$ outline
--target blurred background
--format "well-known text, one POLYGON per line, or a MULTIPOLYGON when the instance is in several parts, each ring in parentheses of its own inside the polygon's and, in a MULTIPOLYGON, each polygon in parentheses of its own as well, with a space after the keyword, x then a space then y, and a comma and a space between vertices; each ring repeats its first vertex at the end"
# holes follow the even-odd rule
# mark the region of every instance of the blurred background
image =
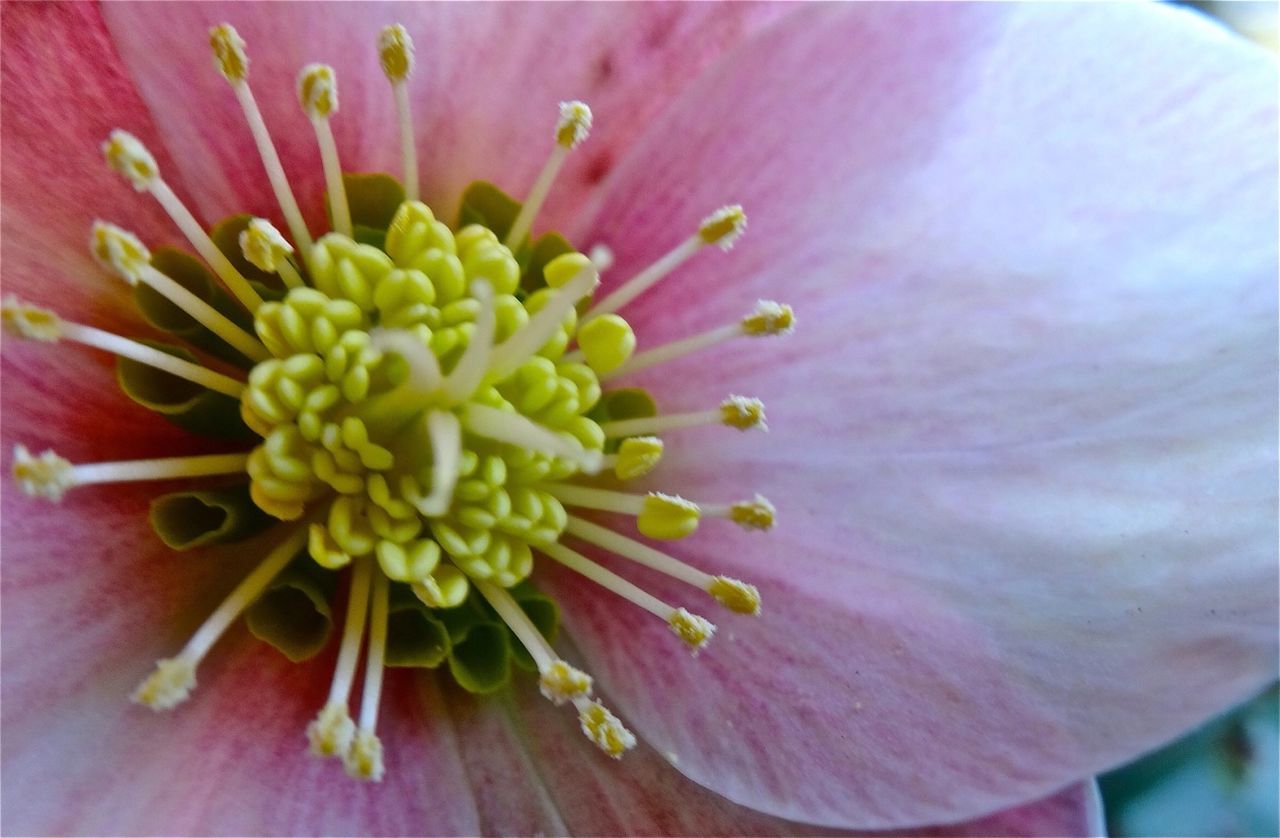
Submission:
MULTIPOLYGON (((1147 836, 1280 836, 1280 686, 1274 685, 1256 699, 1210 723, 1189 736, 1135 762, 1099 778, 1110 834, 1116 838, 1147 836)), ((1260 0, 1178 3, 1216 19, 1220 24, 1272 51, 1280 51, 1278 15, 1280 3, 1260 0)))

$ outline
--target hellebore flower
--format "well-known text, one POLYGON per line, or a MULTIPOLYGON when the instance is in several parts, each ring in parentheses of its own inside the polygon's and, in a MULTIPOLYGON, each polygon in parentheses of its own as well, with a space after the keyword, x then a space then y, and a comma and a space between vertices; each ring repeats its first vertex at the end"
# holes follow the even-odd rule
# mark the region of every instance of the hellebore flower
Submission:
MULTIPOLYGON (((136 336, 177 315, 150 298, 151 327, 84 245, 94 221, 94 253, 115 272, 162 291, 190 243, 251 310, 253 334, 204 315, 212 330, 258 363, 246 385, 199 373, 205 386, 236 395, 255 438, 210 445, 124 399, 112 384, 106 354, 5 338, 4 440, 21 485, 59 505, 4 492, 4 805, 7 830, 21 832, 783 832, 802 828, 777 818, 841 829, 916 828, 1042 801, 949 829, 957 834, 1088 830, 1092 803, 1086 786, 1067 787, 1160 742, 1253 692, 1276 675, 1275 61, 1189 14, 1155 7, 110 5, 10 9, 4 17, 4 288, 7 326, 29 338, 60 328, 18 298, 54 310, 65 342, 122 347, 83 325, 136 336), (71 463, 200 456, 141 468, 149 476, 248 471, 254 502, 284 524, 195 558, 175 555, 145 525, 153 488, 71 463), (252 88, 303 220, 265 172, 242 97, 209 67, 208 29, 230 20, 248 45, 252 88), (206 245, 199 225, 244 212, 275 225, 240 221, 249 261, 279 274, 275 293, 242 280, 238 234, 206 245), (228 601, 237 614, 267 588, 254 630, 310 664, 290 664, 234 627, 196 630, 228 601), (612 296, 682 242, 687 262, 631 300, 612 296), (690 580, 735 610, 713 627, 666 603, 705 602, 690 580), (585 417, 598 378, 606 389, 643 386, 661 405, 652 419, 643 398, 603 396, 605 412, 585 417), (359 730, 345 710, 371 604, 359 730), (676 491, 745 526, 705 520, 698 534, 656 546, 638 539, 682 536, 698 523, 676 491), (409 202, 386 207, 387 179, 338 177, 347 172, 404 172, 409 202), (414 678, 377 660, 422 663, 430 647, 450 674, 414 678), (280 636, 285 604, 315 620, 304 638, 280 636), (303 753, 340 751, 361 785, 303 753), (393 458, 420 454, 405 482, 379 478, 393 458), (494 188, 466 186, 478 177, 520 197, 538 214, 520 215, 494 188), (800 328, 784 338, 720 342, 732 333, 800 328), (124 702, 155 659, 167 663, 133 695, 162 716, 124 702), (705 244, 731 244, 751 211, 753 228, 728 257, 705 244), (604 438, 663 434, 624 453, 604 438), (402 24, 416 42, 416 72, 407 80, 402 24), (508 478, 512 507, 480 508, 508 478), (402 155, 400 116, 411 114, 414 155, 402 155), (631 590, 584 563, 597 561, 640 585, 631 590), (455 206, 496 236, 452 225, 455 206), (543 641, 558 606, 567 639, 543 641), (760 426, 769 403, 770 434, 706 426, 760 426), (536 694, 575 704, 579 722, 536 694), (603 714, 577 665, 618 717, 603 714), (504 685, 511 656, 511 690, 473 697, 504 685)), ((222 520, 221 501, 182 493, 159 528, 186 547, 222 520)), ((138 403, 172 394, 122 361, 120 380, 138 403)), ((239 89, 238 35, 214 33, 222 70, 239 89)), ((203 350, 230 356, 225 344, 181 320, 203 350)))

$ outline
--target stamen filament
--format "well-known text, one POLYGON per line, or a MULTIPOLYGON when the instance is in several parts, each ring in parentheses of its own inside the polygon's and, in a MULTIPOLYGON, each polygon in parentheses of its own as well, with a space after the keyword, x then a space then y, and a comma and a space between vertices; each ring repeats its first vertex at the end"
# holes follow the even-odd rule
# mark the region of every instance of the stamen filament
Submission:
POLYGON ((72 466, 71 474, 74 485, 162 480, 232 474, 244 472, 249 458, 249 453, 222 454, 82 464, 72 466))
POLYGON ((642 511, 646 496, 565 483, 542 484, 543 488, 563 503, 572 506, 631 515, 637 515, 642 511))
POLYGON ((584 322, 595 317, 617 311, 671 273, 705 245, 700 236, 695 234, 677 246, 594 305, 583 317, 584 322))
POLYGON ((399 123, 402 154, 403 178, 407 201, 417 201, 419 197, 419 174, 411 112, 407 84, 400 82, 392 85, 399 123))
POLYGON ((300 104, 312 123, 319 147, 334 228, 337 233, 349 237, 354 234, 337 147, 328 118, 338 110, 336 78, 332 68, 322 64, 310 64, 303 68, 298 77, 298 89, 300 104))
POLYGON ((247 81, 232 84, 232 88, 240 104, 259 153, 270 184, 295 244, 302 254, 310 254, 313 244, 313 240, 299 207, 267 127, 247 81))
POLYGON ((369 643, 366 651, 365 678, 361 700, 359 727, 363 730, 372 731, 376 728, 383 677, 387 634, 389 579, 376 567, 373 572, 369 626, 369 643))
POLYGON ((287 288, 291 289, 296 288, 305 287, 305 283, 302 278, 298 270, 289 259, 285 258, 280 260, 277 265, 277 273, 287 288))
POLYGON ((602 382, 615 379, 675 360, 743 335, 741 328, 737 323, 719 327, 646 350, 634 354, 629 360, 612 372, 599 376, 602 382))
POLYGON ((158 176, 149 184, 148 190, 168 214, 183 234, 241 304, 252 313, 264 302, 245 278, 214 243, 200 224, 163 179, 158 176))
POLYGON ((722 424, 742 430, 757 428, 767 430, 763 404, 757 399, 731 395, 716 409, 686 413, 662 415, 601 423, 600 427, 607 438, 618 438, 661 433, 672 430, 709 425, 722 424))
POLYGON ((373 565, 371 556, 363 556, 354 560, 342 640, 328 697, 328 703, 340 703, 344 705, 348 702, 359 656, 369 604, 373 565))
POLYGON ((540 671, 547 669, 558 657, 541 633, 507 591, 489 582, 473 579, 472 584, 486 599, 529 653, 540 671))
POLYGON ((283 539, 249 575, 245 577, 200 627, 175 657, 158 662, 156 671, 139 686, 132 696, 134 701, 145 704, 157 710, 170 709, 187 698, 195 682, 195 669, 206 654, 227 629, 253 601, 257 599, 270 583, 293 559, 305 542, 307 531, 305 526, 298 526, 283 539))
POLYGON ((496 316, 491 285, 486 281, 478 279, 471 284, 471 294, 480 304, 469 343, 443 384, 443 390, 447 403, 456 404, 468 399, 480 385, 490 364, 494 350, 493 341, 496 328, 496 316))
POLYGON ((419 196, 419 178, 414 135, 406 81, 414 70, 414 43, 403 25, 394 24, 384 28, 380 34, 378 42, 379 55, 383 70, 392 86, 399 124, 403 163, 404 185, 407 201, 417 201, 419 196))
POLYGON ((263 344, 224 315, 176 281, 149 265, 143 265, 139 270, 139 279, 178 307, 242 354, 254 361, 266 360, 272 356, 263 344))
POLYGON ((457 481, 461 454, 461 425, 456 415, 447 411, 429 411, 424 420, 432 451, 432 486, 430 494, 415 506, 424 515, 430 517, 442 516, 450 506, 457 481))
POLYGON ((516 371, 520 366, 549 341, 570 310, 598 284, 598 275, 592 265, 586 265, 566 283, 555 291, 545 305, 528 320, 523 327, 498 346, 494 347, 489 367, 489 375, 492 380, 501 381, 516 371))
POLYGON ((556 127, 554 147, 528 194, 504 241, 505 245, 514 252, 525 239, 533 223, 570 151, 586 138, 591 125, 592 117, 590 109, 583 102, 574 101, 560 103, 560 118, 556 127))
POLYGON ((586 449, 570 437, 560 435, 518 413, 506 411, 470 402, 464 409, 461 417, 463 425, 468 432, 485 438, 540 452, 552 456, 576 462, 583 471, 590 474, 599 470, 602 458, 599 452, 586 449))

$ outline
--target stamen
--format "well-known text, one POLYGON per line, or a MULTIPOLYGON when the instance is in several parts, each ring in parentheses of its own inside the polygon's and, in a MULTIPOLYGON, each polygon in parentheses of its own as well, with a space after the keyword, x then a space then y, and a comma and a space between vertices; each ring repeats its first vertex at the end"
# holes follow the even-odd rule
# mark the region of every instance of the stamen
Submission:
POLYGON ((200 224, 161 177, 154 159, 136 137, 121 130, 114 130, 103 146, 104 155, 112 167, 133 184, 136 191, 148 191, 167 213, 191 244, 237 299, 252 313, 264 301, 213 242, 200 224))
POLYGON ((450 507, 459 472, 462 446, 461 439, 461 425, 456 415, 447 411, 429 411, 424 420, 432 454, 432 486, 430 494, 415 505, 421 514, 428 517, 442 516, 450 507))
POLYGON ((496 328, 496 316, 492 289, 489 283, 481 278, 471 283, 471 294, 480 303, 480 309, 477 313, 471 338, 465 350, 444 382, 442 387, 447 403, 452 404, 461 403, 470 397, 482 382, 494 351, 493 340, 496 328))
POLYGON ((631 326, 626 320, 615 314, 607 314, 591 319, 578 329, 576 337, 580 350, 566 355, 565 360, 572 362, 582 359, 600 376, 620 368, 632 355, 636 346, 636 339, 631 326))
POLYGON ((559 434, 517 413, 469 402, 464 408, 461 416, 462 424, 469 433, 489 439, 568 460, 577 464, 582 471, 588 474, 595 474, 601 467, 602 457, 598 451, 586 449, 574 438, 565 434, 559 434))
POLYGON ((592 688, 592 680, 590 676, 559 658, 541 633, 510 594, 504 589, 485 581, 475 580, 476 589, 481 593, 516 636, 532 657, 540 673, 540 687, 543 695, 557 705, 589 698, 592 688))
POLYGON ((245 388, 244 383, 233 378, 143 344, 99 329, 60 319, 54 312, 30 304, 10 295, 5 297, 0 307, 5 331, 20 337, 46 342, 56 342, 63 339, 109 352, 161 370, 234 398, 239 399, 245 388))
POLYGON ((580 714, 580 722, 583 733, 602 750, 612 758, 619 759, 625 751, 631 749, 636 743, 635 737, 613 714, 597 701, 584 702, 578 707, 580 714))
POLYGON ((570 150, 587 138, 592 122, 592 114, 589 107, 581 101, 560 102, 560 113, 555 132, 555 146, 535 181, 519 213, 513 223, 504 242, 506 246, 514 252, 526 237, 559 172, 570 150))
POLYGON ((735 612, 756 615, 760 613, 760 596, 756 587, 732 578, 708 574, 652 547, 581 518, 569 516, 564 530, 568 533, 620 556, 679 580, 707 592, 724 605, 735 612))
POLYGON ((294 557, 304 544, 307 533, 305 525, 292 530, 232 592, 196 632, 176 657, 158 661, 156 671, 143 682, 132 695, 132 700, 158 710, 169 710, 187 698, 195 684, 195 670, 205 655, 231 624, 266 588, 294 557))
POLYGON ((601 423, 600 427, 607 438, 620 438, 643 434, 655 434, 680 429, 709 425, 722 424, 742 430, 756 428, 767 430, 763 404, 760 400, 741 396, 731 395, 715 409, 688 413, 662 415, 601 423))
POLYGON ((365 666, 365 679, 361 702, 359 726, 349 747, 343 758, 344 766, 350 777, 379 783, 384 775, 382 745, 375 732, 383 677, 387 633, 389 580, 380 570, 373 573, 368 647, 365 666))
POLYGON ((67 490, 73 487, 102 483, 131 482, 211 476, 244 472, 249 458, 248 453, 237 453, 82 464, 76 466, 48 449, 35 459, 23 445, 16 445, 14 451, 13 474, 26 494, 58 501, 67 490))
POLYGON ((696 652, 705 646, 715 632, 715 626, 705 619, 692 614, 683 608, 674 608, 630 582, 560 543, 538 546, 540 550, 551 558, 667 622, 673 632, 696 652))
POLYGON ((635 354, 625 363, 610 373, 600 375, 601 382, 611 380, 680 358, 740 336, 756 337, 789 334, 794 328, 794 316, 790 306, 760 299, 754 309, 737 323, 719 327, 635 354))
MULTIPOLYGON (((364 631, 365 620, 368 611, 371 582, 372 560, 367 556, 356 559, 352 573, 343 633, 333 679, 325 706, 306 730, 312 753, 318 756, 338 756, 347 753, 355 732, 355 725, 349 716, 348 704, 364 631)), ((314 531, 318 525, 312 525, 314 531)))
POLYGON ((330 66, 322 64, 308 64, 300 73, 298 80, 298 90, 301 106, 313 125, 319 146, 334 227, 337 233, 349 237, 354 234, 337 147, 329 122, 329 116, 338 111, 338 100, 335 74, 330 66))
POLYGON ((704 506, 703 511, 709 516, 730 519, 745 529, 767 531, 775 525, 776 509, 763 495, 756 494, 752 500, 738 502, 726 505, 714 505, 704 506))
MULTIPOLYGON (((598 283, 598 275, 591 264, 577 254, 569 254, 570 258, 576 255, 582 261, 571 279, 559 286, 540 310, 533 314, 523 327, 498 346, 494 347, 488 370, 491 380, 500 381, 511 375, 550 340, 565 318, 581 298, 590 293, 598 283)), ((549 276, 553 270, 549 263, 548 270, 549 276)), ((567 261, 561 264, 579 264, 567 261)))
POLYGON ((697 232, 593 306, 591 310, 584 316, 584 320, 617 311, 668 275, 706 245, 717 244, 727 251, 746 227, 746 216, 741 206, 733 205, 722 208, 703 219, 697 232))
POLYGON ((277 273, 289 289, 303 287, 305 284, 289 257, 295 250, 273 225, 265 219, 254 218, 240 234, 239 241, 245 259, 260 269, 268 273, 277 273))
POLYGON ((244 113, 272 188, 291 233, 303 254, 310 254, 313 241, 291 189, 270 135, 247 81, 248 59, 244 51, 244 42, 233 27, 225 23, 210 30, 210 39, 215 55, 215 65, 230 84, 244 113))
POLYGON ((399 124, 403 161, 404 186, 407 200, 416 201, 419 196, 419 177, 414 134, 406 81, 413 72, 414 60, 414 44, 404 26, 395 24, 384 28, 380 34, 378 44, 380 61, 384 72, 391 84, 396 106, 399 124))
POLYGON ((605 468, 613 468, 615 476, 619 479, 625 481, 639 478, 651 472, 660 462, 664 449, 664 442, 657 437, 647 436, 625 438, 620 444, 616 453, 605 457, 601 465, 605 468))
POLYGON ((675 540, 685 537, 695 531, 702 513, 699 505, 678 496, 654 492, 647 495, 638 495, 564 483, 543 484, 543 488, 563 503, 572 506, 637 516, 637 527, 642 534, 658 540, 675 540))
POLYGON ((231 346, 252 360, 261 361, 268 359, 271 355, 260 342, 210 305, 180 284, 150 265, 150 253, 136 236, 112 224, 96 220, 92 227, 91 248, 95 256, 104 267, 131 284, 142 282, 163 296, 231 346))

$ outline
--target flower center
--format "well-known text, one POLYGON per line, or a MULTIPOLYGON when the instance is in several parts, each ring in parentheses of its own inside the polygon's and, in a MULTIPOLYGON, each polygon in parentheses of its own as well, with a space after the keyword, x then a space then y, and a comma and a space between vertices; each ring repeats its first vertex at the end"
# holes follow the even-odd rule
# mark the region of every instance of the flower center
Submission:
MULTIPOLYGON (((277 522, 272 548, 175 657, 161 660, 133 697, 154 709, 171 709, 190 695, 199 663, 234 620, 245 614, 254 632, 298 660, 324 645, 333 584, 313 580, 340 570, 348 577, 344 623, 329 697, 307 732, 313 753, 340 756, 353 777, 378 780, 384 772, 376 724, 384 666, 437 666, 446 660, 459 684, 483 693, 505 684, 509 647, 527 658, 549 700, 575 705, 583 733, 614 758, 636 742, 618 718, 592 697, 593 680, 554 651, 555 605, 528 586, 537 552, 660 618, 695 654, 709 643, 716 627, 703 617, 654 596, 569 545, 577 542, 656 570, 704 592, 735 613, 758 615, 760 595, 750 584, 692 567, 655 547, 596 522, 593 511, 632 516, 639 534, 658 541, 687 537, 704 518, 721 518, 755 531, 771 529, 776 511, 764 497, 708 504, 661 492, 629 493, 618 484, 650 474, 665 453, 664 435, 702 424, 765 430, 763 403, 737 394, 694 412, 659 414, 647 392, 612 385, 618 379, 734 338, 784 334, 794 326, 790 308, 762 300, 739 321, 639 352, 636 333, 618 311, 710 244, 727 250, 746 226, 742 207, 727 206, 707 216, 687 239, 598 301, 593 294, 609 261, 606 248, 585 256, 555 234, 530 237, 538 213, 571 149, 587 138, 593 117, 583 102, 562 103, 549 156, 522 205, 484 184, 467 193, 487 210, 451 228, 418 199, 418 172, 407 86, 413 67, 412 41, 402 26, 387 26, 378 42, 379 58, 393 89, 401 131, 404 184, 343 175, 329 120, 339 112, 337 78, 327 65, 308 65, 298 77, 299 102, 316 130, 333 230, 314 239, 299 209, 247 82, 249 62, 236 30, 223 24, 210 32, 216 65, 238 98, 290 235, 286 237, 264 218, 240 223, 231 249, 205 230, 165 182, 154 159, 134 136, 116 130, 103 147, 108 161, 137 191, 149 193, 166 211, 236 302, 198 293, 134 235, 108 223, 95 223, 90 245, 103 266, 187 318, 197 344, 234 362, 221 366, 76 323, 10 296, 3 304, 5 330, 33 340, 83 343, 237 408, 240 420, 261 440, 248 452, 115 463, 73 464, 54 453, 15 448, 14 475, 26 493, 58 500, 78 485, 240 474, 256 516, 277 522), (395 195, 380 223, 358 208, 370 182, 395 195), (309 627, 322 612, 320 642, 308 645, 288 611, 302 607, 309 627), (365 672, 358 722, 348 710, 362 648, 365 672)), ((163 539, 181 549, 222 534, 235 506, 223 493, 187 492, 158 499, 152 516, 163 539)))

